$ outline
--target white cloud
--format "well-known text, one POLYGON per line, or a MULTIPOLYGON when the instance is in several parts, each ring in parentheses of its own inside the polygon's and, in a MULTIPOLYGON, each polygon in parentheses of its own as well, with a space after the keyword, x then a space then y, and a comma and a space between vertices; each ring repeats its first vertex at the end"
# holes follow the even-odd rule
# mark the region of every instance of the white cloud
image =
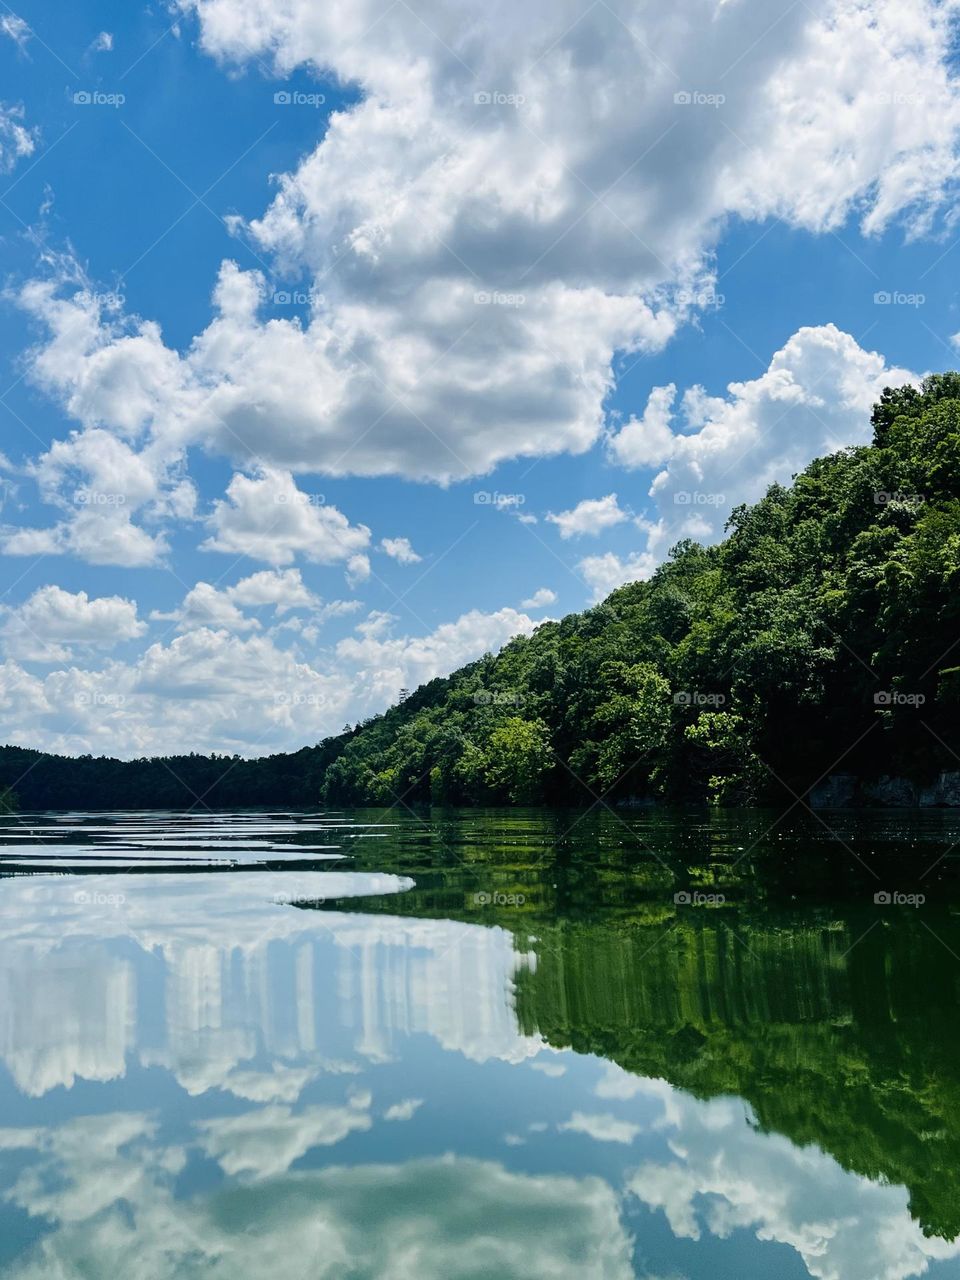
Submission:
POLYGON ((286 1172, 294 1161, 314 1147, 335 1145, 353 1132, 370 1130, 372 1120, 368 1109, 352 1106, 311 1106, 295 1112, 287 1105, 272 1105, 248 1113, 198 1122, 198 1128, 205 1134, 204 1147, 207 1154, 216 1160, 226 1174, 265 1179, 286 1172))
POLYGON ((259 628, 258 620, 247 617, 230 598, 226 591, 220 591, 210 584, 200 581, 185 596, 181 608, 172 615, 157 613, 152 616, 158 620, 176 620, 179 629, 186 631, 201 627, 223 628, 234 632, 259 628))
MULTIPOLYGON (((175 1196, 175 1181, 187 1158, 185 1146, 164 1146, 145 1116, 94 1117, 45 1130, 10 1131, 10 1144, 20 1157, 9 1198, 33 1217, 52 1224, 34 1248, 11 1261, 10 1280, 36 1280, 52 1274, 79 1275, 94 1248, 102 1274, 133 1274, 168 1280, 199 1270, 211 1280, 249 1280, 269 1274, 280 1280, 300 1280, 307 1259, 312 1280, 334 1280, 348 1272, 359 1280, 419 1277, 423 1280, 467 1280, 478 1275, 579 1280, 587 1258, 594 1280, 632 1280, 631 1241, 621 1221, 616 1191, 602 1178, 513 1173, 494 1162, 449 1157, 302 1170, 268 1179, 253 1187, 217 1188, 185 1199, 175 1196)), ((284 1130, 278 1137, 288 1151, 292 1139, 284 1130)))
POLYGON ((642 1132, 642 1126, 618 1118, 608 1113, 598 1114, 588 1114, 575 1111, 568 1120, 559 1124, 556 1128, 563 1132, 572 1132, 585 1134, 597 1141, 627 1144, 632 1143, 638 1134, 642 1132))
POLYGON ((28 128, 23 122, 24 114, 21 106, 10 106, 0 103, 0 173, 9 173, 20 159, 33 153, 36 144, 37 130, 28 128))
POLYGON ((108 52, 113 50, 114 38, 112 33, 107 31, 101 31, 92 43, 91 48, 92 52, 108 52))
POLYGON ((353 555, 348 559, 345 572, 345 578, 348 584, 352 588, 369 578, 371 571, 370 561, 367 555, 358 553, 353 555))
POLYGON ((852 1175, 814 1146, 798 1148, 782 1135, 757 1132, 755 1119, 739 1099, 718 1099, 705 1104, 663 1085, 665 1113, 662 1123, 674 1158, 664 1163, 647 1161, 629 1178, 628 1189, 651 1209, 662 1209, 675 1236, 692 1240, 701 1240, 704 1229, 725 1240, 737 1229, 751 1229, 759 1240, 791 1247, 799 1256, 810 1275, 820 1280, 903 1280, 926 1272, 931 1262, 957 1256, 960 1244, 925 1235, 909 1210, 907 1188, 852 1175))
POLYGON ((18 15, 12 12, 8 12, 0 16, 0 33, 14 41, 22 53, 32 33, 28 23, 18 15))
MULTIPOLYGON (((23 298, 47 326, 51 340, 34 354, 34 371, 80 419, 123 431, 135 416, 143 429, 174 444, 200 443, 249 469, 260 461, 282 470, 448 479, 485 472, 506 458, 586 451, 602 434, 614 353, 656 351, 710 298, 712 251, 731 218, 776 219, 821 234, 855 214, 868 235, 901 218, 912 234, 925 231, 951 196, 960 126, 960 94, 950 72, 952 6, 895 0, 772 0, 764 6, 684 0, 664 11, 621 0, 583 10, 578 0, 515 6, 498 0, 468 25, 453 0, 433 4, 428 23, 406 6, 361 0, 348 17, 338 8, 318 13, 310 0, 265 7, 260 0, 182 0, 199 15, 203 47, 228 61, 273 57, 281 74, 306 64, 359 86, 361 101, 331 116, 320 143, 295 172, 281 176, 274 203, 248 229, 262 255, 317 282, 313 305, 303 322, 262 313, 272 290, 262 276, 225 262, 215 292, 216 317, 182 354, 165 346, 155 324, 98 315, 36 287, 23 298), (677 91, 714 89, 719 77, 726 99, 718 109, 675 102, 677 91), (495 101, 474 102, 483 85, 495 101), (520 94, 519 107, 495 98, 520 94)), ((650 425, 623 453, 649 444, 650 425)))
POLYGON ((568 539, 589 534, 597 534, 608 528, 626 521, 630 516, 620 508, 616 494, 611 493, 600 499, 587 499, 580 502, 571 510, 555 514, 550 512, 545 519, 558 526, 561 538, 568 539))
POLYGON ((336 649, 338 657, 362 672, 372 705, 394 702, 401 688, 413 688, 479 657, 485 652, 497 650, 513 636, 531 633, 537 624, 526 615, 511 608, 504 608, 492 614, 471 610, 452 623, 444 623, 426 637, 393 636, 390 615, 377 615, 374 627, 357 628, 360 635, 347 637, 339 642, 336 649))
POLYGON ((412 1098, 404 1100, 388 1107, 384 1113, 383 1118, 388 1121, 408 1121, 423 1104, 424 1100, 412 1098))
POLYGON ((296 569, 261 571, 243 579, 234 586, 227 589, 226 593, 232 601, 246 607, 273 606, 278 614, 299 608, 316 608, 320 603, 304 584, 300 571, 296 569))
POLYGON ((403 536, 395 538, 384 538, 381 542, 381 548, 387 555, 396 560, 401 564, 406 565, 417 563, 423 558, 415 552, 409 540, 403 536))
POLYGON ((556 592, 549 588, 541 587, 536 590, 530 597, 522 601, 521 606, 523 608, 537 609, 548 606, 556 602, 557 598, 556 592))
POLYGON ((654 388, 649 396, 646 408, 641 418, 632 417, 610 441, 610 452, 617 461, 627 467, 640 467, 660 465, 672 454, 675 441, 671 423, 676 387, 671 384, 666 386, 654 388))
POLYGON ((594 1087, 594 1093, 598 1098, 607 1099, 627 1100, 644 1091, 647 1083, 642 1078, 627 1072, 613 1062, 606 1062, 604 1066, 604 1074, 594 1087))
POLYGON ((70 554, 92 563, 139 567, 157 564, 168 550, 164 533, 150 534, 135 518, 154 523, 173 517, 180 521, 191 519, 197 495, 192 482, 182 476, 180 455, 155 446, 138 452, 130 443, 101 428, 93 427, 54 443, 28 470, 38 483, 42 499, 59 508, 65 517, 49 528, 4 528, 0 533, 0 548, 7 555, 70 554))
POLYGON ((364 526, 351 526, 346 517, 334 506, 314 505, 311 496, 298 489, 290 472, 262 466, 253 477, 237 473, 232 477, 226 492, 226 499, 216 501, 210 523, 214 533, 203 544, 203 548, 254 558, 275 565, 289 564, 299 555, 312 562, 330 564, 345 561, 356 579, 367 575, 358 572, 366 558, 361 552, 370 544, 370 531, 364 526))
POLYGON ((622 558, 611 552, 587 557, 578 562, 577 568, 591 590, 591 597, 594 602, 604 599, 613 590, 627 582, 647 579, 655 571, 657 558, 648 552, 638 552, 622 558))
MULTIPOLYGON (((647 576, 651 566, 681 537, 710 542, 720 537, 732 508, 741 503, 757 501, 774 481, 786 484, 815 457, 870 441, 870 409, 884 387, 917 380, 917 374, 888 365, 881 355, 861 348, 852 336, 830 325, 800 328, 772 358, 769 368, 756 380, 730 384, 726 397, 709 397, 701 387, 690 388, 682 398, 677 429, 672 428, 676 391, 672 386, 653 389, 644 419, 627 423, 610 442, 611 454, 624 465, 663 464, 650 489, 657 518, 637 522, 647 533, 647 550, 630 559, 632 577, 647 576)), ((608 586, 619 571, 616 557, 608 556, 581 562, 581 571, 598 587, 608 586)))
POLYGON ((558 1063, 552 1062, 545 1060, 538 1060, 530 1063, 532 1069, 539 1071, 550 1078, 562 1078, 566 1073, 566 1067, 558 1063))
MULTIPOLYGON (((411 688, 495 650, 516 634, 532 632, 536 622, 509 607, 488 615, 474 610, 426 635, 395 634, 393 616, 378 614, 327 652, 316 652, 314 627, 281 625, 267 632, 243 617, 237 605, 267 593, 257 575, 221 592, 199 583, 172 617, 185 634, 152 643, 136 660, 55 670, 39 678, 11 658, 0 664, 0 710, 6 742, 73 754, 88 752, 129 757, 196 750, 255 755, 294 748, 339 731, 346 720, 354 722, 384 710, 405 686, 411 688)), ((354 602, 332 601, 306 616, 318 619, 350 611, 354 602)), ((115 640, 135 624, 127 611, 109 630, 115 640)), ((20 654, 28 651, 28 639, 11 622, 12 640, 20 654)), ((74 627, 70 642, 81 643, 74 627)))
MULTIPOLYGON (((324 611, 321 602, 305 585, 298 569, 260 571, 227 588, 218 588, 206 582, 198 582, 186 595, 180 608, 169 614, 156 612, 151 616, 158 620, 176 621, 179 630, 186 631, 201 627, 223 628, 233 631, 258 629, 260 622, 242 612, 243 608, 272 608, 278 616, 294 609, 309 609, 318 613, 324 611)), ((342 606, 350 602, 333 602, 337 606, 342 606)))
POLYGON ((6 654, 12 658, 47 663, 68 662, 76 648, 100 650, 109 649, 122 642, 137 638, 145 632, 147 626, 138 619, 136 603, 117 596, 90 599, 84 590, 74 594, 52 585, 40 588, 18 607, 0 609, 4 620, 0 626, 0 637, 6 654))

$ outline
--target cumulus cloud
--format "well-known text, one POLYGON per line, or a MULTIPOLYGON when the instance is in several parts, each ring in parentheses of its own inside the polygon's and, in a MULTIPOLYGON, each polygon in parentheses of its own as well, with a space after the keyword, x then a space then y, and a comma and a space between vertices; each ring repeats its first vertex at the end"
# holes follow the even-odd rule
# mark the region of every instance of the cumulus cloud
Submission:
MULTIPOLYGON (((617 1194, 603 1178, 517 1174, 493 1162, 450 1157, 292 1171, 248 1185, 215 1188, 184 1200, 175 1196, 175 1181, 189 1155, 186 1147, 163 1145, 146 1117, 96 1117, 71 1121, 58 1129, 7 1131, 6 1145, 22 1157, 9 1197, 13 1203, 52 1224, 34 1249, 12 1260, 10 1280, 38 1280, 42 1275, 79 1273, 93 1249, 105 1275, 134 1270, 155 1280, 173 1280, 198 1267, 213 1280, 247 1280, 267 1274, 290 1280, 303 1275, 305 1258, 314 1280, 334 1280, 348 1270, 359 1280, 415 1274, 425 1280, 465 1280, 483 1274, 510 1280, 531 1275, 573 1280, 584 1274, 584 1258, 596 1280, 632 1280, 631 1241, 620 1218, 617 1194)), ((250 1157, 274 1163, 271 1152, 258 1144, 250 1157)), ((285 1153, 296 1141, 285 1129, 278 1136, 285 1153)), ((233 1118, 211 1123, 226 1128, 233 1118)))
POLYGON ((306 65, 358 86, 361 100, 330 117, 322 139, 295 171, 281 176, 273 204, 246 228, 262 255, 314 282, 304 319, 265 314, 270 288, 262 275, 225 262, 214 292, 215 318, 183 353, 172 351, 149 321, 106 315, 91 324, 85 305, 37 289, 23 296, 50 332, 34 368, 80 419, 123 431, 134 417, 151 432, 225 453, 241 466, 446 480, 485 472, 507 458, 585 451, 602 435, 614 353, 656 351, 711 297, 712 251, 730 218, 769 219, 822 234, 854 214, 868 235, 901 220, 912 235, 927 231, 951 195, 960 125, 960 96, 950 72, 951 7, 924 0, 906 9, 898 0, 773 0, 764 7, 685 0, 665 11, 622 0, 584 10, 577 0, 517 7, 498 0, 468 25, 452 0, 434 4, 427 24, 407 6, 360 0, 349 17, 302 0, 266 7, 258 0, 181 0, 198 17, 203 48, 224 61, 273 58, 281 75, 306 65), (707 107, 699 98, 721 86, 723 103, 707 107))
POLYGON ((408 1121, 424 1103, 423 1099, 410 1098, 391 1105, 385 1110, 383 1118, 388 1121, 408 1121))
POLYGON ((380 545, 382 550, 390 557, 396 560, 401 564, 406 565, 418 563, 422 560, 421 556, 415 552, 409 540, 403 536, 395 538, 383 538, 380 545))
POLYGON ((53 585, 40 588, 17 608, 5 607, 1 613, 0 636, 7 657, 46 663, 65 662, 72 657, 75 649, 90 650, 107 650, 122 642, 141 637, 147 625, 138 619, 136 602, 115 596, 90 599, 86 592, 71 593, 53 585))
POLYGON ((184 631, 206 626, 236 631, 258 629, 261 623, 243 612, 244 607, 271 608, 279 615, 295 609, 321 610, 321 602, 305 585, 298 569, 260 571, 227 588, 218 588, 206 582, 200 581, 186 594, 180 608, 171 613, 156 612, 151 616, 158 620, 175 621, 179 629, 184 631))
POLYGON ((191 520, 196 502, 196 487, 182 474, 180 453, 153 446, 141 452, 116 435, 96 426, 56 442, 26 470, 37 481, 42 499, 61 510, 62 519, 47 528, 7 527, 0 530, 0 548, 7 555, 71 554, 91 563, 141 567, 157 564, 168 550, 164 532, 151 533, 142 522, 155 523, 174 517, 179 521, 191 520))
POLYGON ((368 1101, 365 1106, 312 1106, 296 1112, 286 1105, 267 1106, 248 1113, 199 1122, 198 1126, 205 1135, 203 1146, 207 1154, 217 1160, 225 1173, 262 1179, 286 1172, 295 1161, 313 1147, 335 1145, 353 1132, 370 1130, 372 1123, 368 1101))
POLYGON ((559 528, 561 538, 568 539, 588 534, 597 534, 628 519, 628 513, 620 509, 616 493, 612 493, 600 499, 585 499, 572 509, 558 514, 550 513, 545 518, 559 528))
POLYGON ((373 702, 393 702, 402 687, 413 688, 479 657, 485 652, 498 650, 509 639, 519 634, 530 634, 537 624, 526 615, 508 607, 488 615, 476 609, 467 612, 454 622, 443 624, 426 637, 395 636, 392 631, 392 620, 389 615, 378 615, 373 626, 360 626, 358 635, 346 637, 337 644, 337 657, 364 672, 373 702))
POLYGON ((316 608, 320 603, 305 585, 298 569, 281 570, 261 571, 243 579, 225 591, 230 599, 243 606, 250 607, 273 606, 279 615, 296 608, 316 608))
POLYGON ((645 411, 640 418, 634 416, 610 439, 610 452, 613 458, 622 465, 630 468, 655 466, 663 463, 672 454, 675 438, 671 424, 676 387, 672 384, 654 388, 650 393, 645 411))
POLYGON ((521 602, 521 608, 527 608, 538 609, 552 604, 556 602, 557 596, 556 592, 549 588, 545 587, 540 587, 531 596, 521 602))
POLYGON ((585 1134, 597 1141, 630 1144, 642 1130, 641 1126, 606 1113, 600 1114, 589 1114, 575 1111, 568 1120, 558 1125, 558 1129, 563 1132, 572 1132, 585 1134))
POLYGON ((585 557, 578 562, 577 569, 591 590, 591 597, 594 602, 601 600, 624 583, 647 579, 656 570, 657 558, 649 552, 637 552, 624 557, 608 552, 603 554, 585 557))
POLYGON ((636 522, 646 535, 646 546, 623 559, 612 553, 586 558, 577 565, 598 599, 624 581, 648 577, 673 544, 685 536, 710 543, 720 538, 733 507, 758 500, 772 483, 787 483, 815 457, 870 441, 870 409, 884 387, 918 380, 918 374, 889 365, 880 354, 861 348, 854 338, 831 324, 799 329, 775 355, 766 371, 755 380, 729 384, 726 396, 711 397, 700 387, 689 388, 678 402, 674 385, 653 389, 644 416, 629 421, 607 442, 612 459, 625 466, 660 466, 649 491, 654 511, 636 522))
MULTIPOLYGON (((61 668, 39 677, 20 664, 59 644, 60 662, 70 646, 93 648, 91 625, 82 636, 62 623, 44 637, 42 647, 11 611, 0 636, 22 656, 0 662, 0 712, 7 742, 74 754, 87 751, 126 757, 193 750, 258 755, 316 741, 340 730, 346 720, 354 722, 386 709, 404 687, 413 687, 499 648, 516 634, 531 632, 536 624, 528 616, 507 607, 489 615, 475 610, 424 635, 399 634, 392 615, 377 614, 327 651, 316 651, 314 626, 289 626, 296 618, 266 630, 242 613, 239 605, 269 595, 269 585, 258 574, 222 591, 198 583, 172 617, 183 634, 153 642, 135 659, 61 668)), ((132 610, 116 611, 109 630, 115 640, 141 626, 132 610)), ((354 602, 332 601, 305 615, 311 619, 349 612, 354 602)), ((279 597, 288 578, 279 572, 273 584, 279 597)))
POLYGON ((903 1280, 926 1273, 931 1263, 958 1256, 960 1243, 924 1235, 920 1225, 910 1214, 907 1188, 852 1176, 814 1147, 798 1148, 781 1135, 758 1133, 748 1108, 738 1100, 720 1099, 704 1104, 663 1085, 665 1112, 663 1124, 674 1157, 666 1162, 646 1161, 628 1180, 628 1190, 650 1208, 662 1210, 675 1236, 700 1241, 705 1230, 726 1240, 734 1230, 752 1230, 761 1241, 775 1241, 797 1252, 810 1276, 820 1280, 903 1280))
POLYGON ((370 544, 370 530, 364 526, 351 526, 347 518, 333 506, 313 504, 311 496, 298 489, 290 472, 262 466, 253 477, 236 473, 228 485, 225 500, 216 501, 210 523, 213 532, 202 548, 246 556, 276 565, 288 564, 299 556, 316 563, 329 564, 345 561, 354 576, 366 576, 358 571, 366 559, 362 551, 370 544))

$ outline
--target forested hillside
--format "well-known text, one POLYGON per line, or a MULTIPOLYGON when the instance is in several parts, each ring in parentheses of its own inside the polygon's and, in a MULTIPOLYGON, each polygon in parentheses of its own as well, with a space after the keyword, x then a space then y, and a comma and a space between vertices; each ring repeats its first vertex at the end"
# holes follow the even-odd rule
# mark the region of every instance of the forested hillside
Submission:
POLYGON ((531 638, 517 638, 501 652, 423 688, 351 739, 326 773, 325 798, 351 804, 394 800, 469 803, 656 796, 738 803, 801 793, 831 769, 925 778, 960 765, 957 719, 960 643, 960 374, 930 377, 921 389, 888 390, 873 411, 874 444, 816 460, 787 488, 774 485, 760 503, 734 511, 725 542, 712 548, 682 543, 650 581, 623 586, 595 609, 541 626, 531 638))
POLYGON ((250 763, 190 755, 167 761, 68 760, 9 748, 0 750, 0 785, 12 786, 23 807, 300 804, 318 802, 341 805, 531 803, 652 798, 748 803, 804 794, 821 776, 835 770, 926 779, 960 765, 960 374, 930 377, 922 387, 887 391, 873 413, 874 443, 815 461, 787 488, 775 485, 758 504, 734 511, 725 542, 712 548, 682 542, 650 581, 625 585, 594 609, 553 622, 447 677, 423 686, 385 714, 315 748, 250 763))

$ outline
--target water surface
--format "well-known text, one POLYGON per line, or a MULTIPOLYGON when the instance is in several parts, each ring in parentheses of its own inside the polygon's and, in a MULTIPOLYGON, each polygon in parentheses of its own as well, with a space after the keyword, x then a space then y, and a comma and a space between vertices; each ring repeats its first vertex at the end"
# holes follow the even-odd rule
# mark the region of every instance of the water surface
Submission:
POLYGON ((960 817, 949 814, 830 815, 611 813, 613 812, 18 814, 0 828, 0 1269, 10 1277, 231 1277, 463 1280, 491 1277, 889 1280, 960 1277, 960 959, 955 852, 960 817))

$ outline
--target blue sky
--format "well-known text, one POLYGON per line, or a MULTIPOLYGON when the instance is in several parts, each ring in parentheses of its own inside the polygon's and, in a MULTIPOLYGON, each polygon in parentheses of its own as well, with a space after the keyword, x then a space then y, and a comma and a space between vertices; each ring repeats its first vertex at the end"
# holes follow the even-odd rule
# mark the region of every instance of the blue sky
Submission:
POLYGON ((960 105, 951 63, 955 6, 923 0, 907 13, 886 1, 681 0, 669 20, 636 4, 422 5, 369 0, 319 11, 306 0, 182 0, 178 5, 26 3, 0 10, 0 224, 5 292, 0 310, 3 612, 0 617, 0 740, 72 752, 293 749, 385 707, 400 689, 454 668, 544 619, 582 608, 629 578, 647 576, 679 537, 719 538, 728 511, 823 452, 868 439, 869 406, 882 386, 953 365, 958 317, 954 209, 960 105))

